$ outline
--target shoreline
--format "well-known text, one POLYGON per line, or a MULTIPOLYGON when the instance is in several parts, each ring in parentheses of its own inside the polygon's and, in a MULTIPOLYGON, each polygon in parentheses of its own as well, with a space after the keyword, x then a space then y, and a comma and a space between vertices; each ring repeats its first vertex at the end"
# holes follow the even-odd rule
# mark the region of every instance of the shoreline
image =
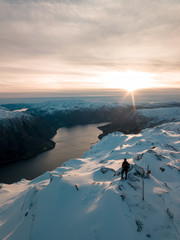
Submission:
POLYGON ((10 184, 19 181, 24 178, 30 180, 34 179, 41 175, 47 171, 51 171, 58 167, 62 166, 65 162, 69 161, 76 157, 82 157, 85 153, 91 149, 91 146, 96 144, 99 140, 98 138, 100 131, 97 127, 103 123, 98 124, 89 124, 81 126, 81 125, 74 127, 69 128, 67 127, 62 127, 58 129, 56 134, 50 139, 55 143, 55 147, 49 150, 44 151, 28 159, 18 161, 3 165, 0 172, 0 182, 10 184), (79 139, 76 139, 78 135, 79 139), (66 138, 68 135, 68 139, 66 138))

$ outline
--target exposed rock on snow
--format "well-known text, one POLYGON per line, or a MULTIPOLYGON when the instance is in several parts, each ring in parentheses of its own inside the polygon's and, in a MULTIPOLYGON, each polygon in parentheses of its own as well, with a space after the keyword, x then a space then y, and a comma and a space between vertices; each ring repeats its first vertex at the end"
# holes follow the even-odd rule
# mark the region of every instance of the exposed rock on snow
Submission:
POLYGON ((137 230, 139 232, 141 232, 143 229, 143 225, 141 221, 140 220, 136 220, 137 230))

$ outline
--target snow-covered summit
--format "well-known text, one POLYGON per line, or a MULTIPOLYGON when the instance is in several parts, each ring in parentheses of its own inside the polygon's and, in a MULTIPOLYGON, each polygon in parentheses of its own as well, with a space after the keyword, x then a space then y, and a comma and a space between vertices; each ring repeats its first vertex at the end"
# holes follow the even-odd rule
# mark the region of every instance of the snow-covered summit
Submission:
POLYGON ((65 163, 60 167, 51 172, 48 172, 38 178, 31 181, 21 180, 23 181, 11 185, 1 184, 0 195, 0 238, 11 240, 38 240, 54 240, 58 239, 67 240, 90 240, 94 239, 113 240, 118 239, 139 240, 150 239, 157 240, 161 239, 166 240, 178 240, 180 237, 180 213, 179 209, 180 203, 179 179, 180 175, 180 122, 164 124, 160 126, 143 130, 140 134, 134 135, 133 134, 127 135, 120 133, 113 133, 105 137, 85 154, 83 158, 74 159, 65 163), (121 180, 121 166, 124 158, 127 158, 133 169, 129 172, 127 181, 121 180), (142 180, 141 171, 148 168, 152 171, 149 177, 145 174, 144 185, 145 193, 143 202, 142 197, 142 180))

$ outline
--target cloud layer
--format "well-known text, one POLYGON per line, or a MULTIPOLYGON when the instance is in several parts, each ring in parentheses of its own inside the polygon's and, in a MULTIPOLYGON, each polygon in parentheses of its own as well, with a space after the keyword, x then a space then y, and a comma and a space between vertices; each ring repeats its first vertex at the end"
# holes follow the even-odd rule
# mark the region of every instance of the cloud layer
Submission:
POLYGON ((24 90, 29 91, 50 89, 51 90, 67 88, 74 84, 74 88, 84 88, 103 87, 102 81, 98 81, 99 77, 102 73, 117 71, 125 71, 130 70, 148 72, 157 74, 157 85, 165 85, 180 86, 179 74, 180 64, 180 47, 179 43, 180 39, 180 1, 176 0, 143 0, 145 1, 137 0, 101 0, 97 1, 93 0, 51 0, 0 0, 0 60, 1 64, 0 69, 0 87, 1 91, 22 91, 24 90))

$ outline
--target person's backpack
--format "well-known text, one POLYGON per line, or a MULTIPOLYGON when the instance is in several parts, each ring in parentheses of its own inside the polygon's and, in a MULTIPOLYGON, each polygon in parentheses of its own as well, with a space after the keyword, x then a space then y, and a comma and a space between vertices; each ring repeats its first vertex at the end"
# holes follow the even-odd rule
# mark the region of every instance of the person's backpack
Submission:
POLYGON ((124 169, 128 169, 130 165, 127 161, 125 162, 123 162, 122 167, 124 169))

